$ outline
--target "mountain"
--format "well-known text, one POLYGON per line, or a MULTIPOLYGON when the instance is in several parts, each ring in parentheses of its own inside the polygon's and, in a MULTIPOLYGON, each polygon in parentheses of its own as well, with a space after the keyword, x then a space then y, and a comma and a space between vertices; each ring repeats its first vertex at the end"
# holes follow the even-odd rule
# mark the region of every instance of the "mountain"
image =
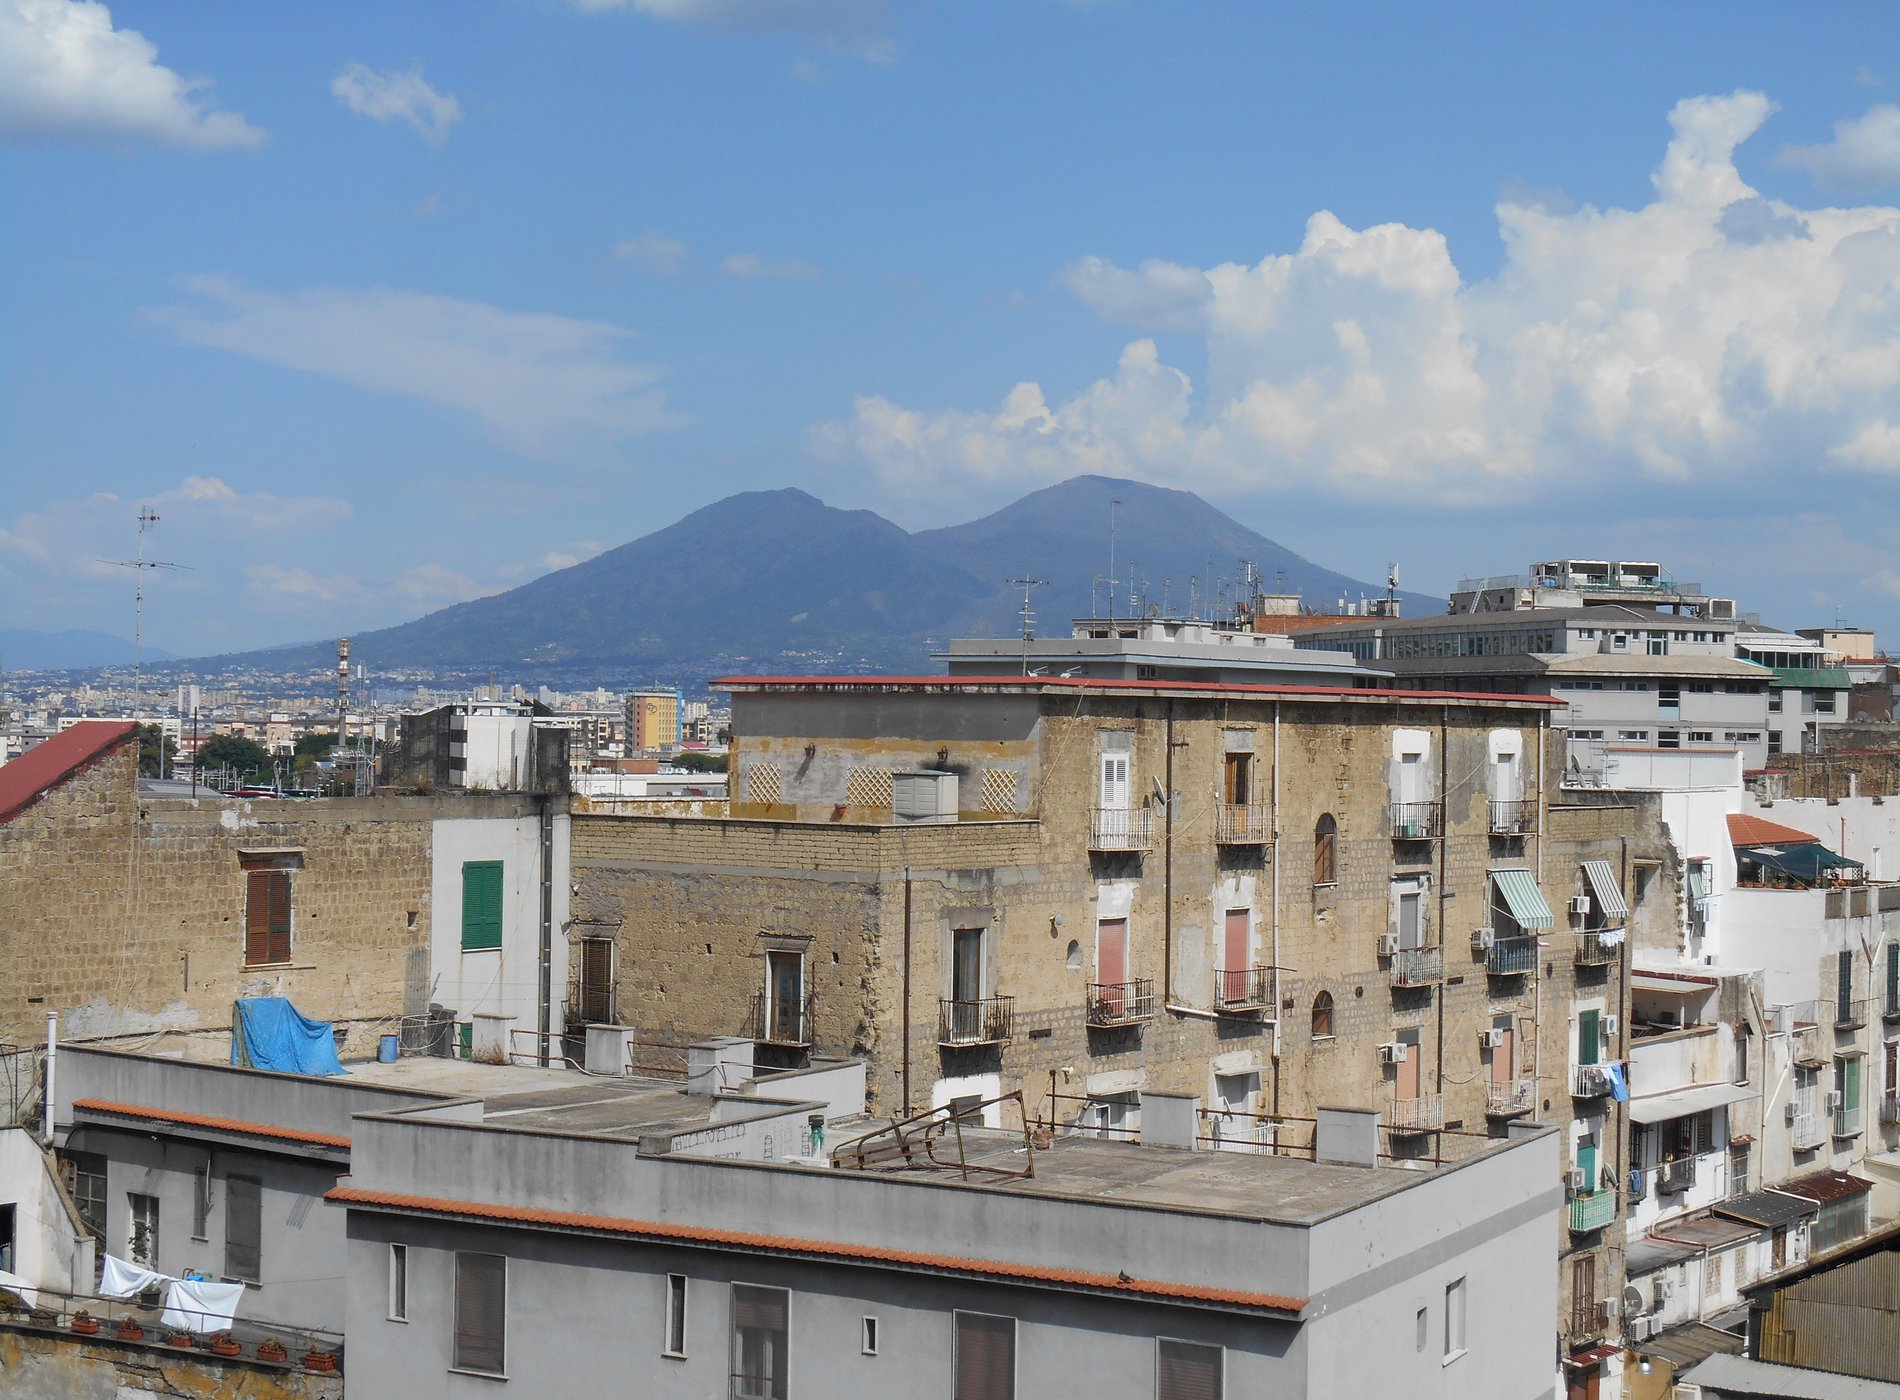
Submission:
MULTIPOLYGON (((0 665, 9 670, 60 670, 125 665, 134 663, 134 645, 128 640, 101 632, 73 629, 52 632, 30 629, 0 629, 0 665)), ((157 662, 175 659, 174 654, 147 646, 143 647, 143 660, 157 662)))
MULTIPOLYGON (((1033 598, 1043 632, 1066 632, 1069 619, 1105 602, 1093 581, 1107 572, 1110 501, 1116 500, 1118 574, 1147 581, 1146 597, 1168 602, 1186 611, 1189 576, 1234 579, 1247 559, 1271 591, 1300 591, 1317 606, 1381 591, 1312 563, 1231 519, 1190 493, 1091 475, 1038 491, 978 521, 911 534, 872 512, 838 510, 797 489, 743 493, 714 503, 659 531, 501 594, 459 604, 403 625, 352 638, 353 658, 376 674, 408 669, 501 675, 524 681, 595 675, 603 685, 628 677, 696 684, 718 670, 935 670, 927 654, 953 636, 1012 635, 1020 629, 1021 590, 1006 580, 1031 575, 1050 580, 1033 598)), ((215 660, 229 667, 296 669, 334 664, 333 644, 323 643, 215 660)), ((1404 594, 1408 611, 1437 610, 1441 600, 1404 594)), ((1117 590, 1124 615, 1129 583, 1117 590)))

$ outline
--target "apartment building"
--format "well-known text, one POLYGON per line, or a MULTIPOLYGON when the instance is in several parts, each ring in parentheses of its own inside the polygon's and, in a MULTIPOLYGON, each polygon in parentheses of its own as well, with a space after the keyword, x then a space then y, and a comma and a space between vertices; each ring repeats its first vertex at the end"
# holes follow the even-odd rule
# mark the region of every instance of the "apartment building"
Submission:
POLYGON ((650 753, 678 746, 683 736, 683 698, 677 689, 663 687, 637 690, 628 695, 625 706, 627 742, 631 753, 650 753))
POLYGON ((1300 650, 1282 633, 1180 617, 1142 616, 1133 618, 1082 618, 1074 620, 1069 637, 952 639, 948 651, 934 655, 950 675, 992 676, 1011 673, 1137 680, 1189 680, 1259 684, 1304 684, 1372 688, 1389 681, 1390 673, 1342 651, 1300 650))

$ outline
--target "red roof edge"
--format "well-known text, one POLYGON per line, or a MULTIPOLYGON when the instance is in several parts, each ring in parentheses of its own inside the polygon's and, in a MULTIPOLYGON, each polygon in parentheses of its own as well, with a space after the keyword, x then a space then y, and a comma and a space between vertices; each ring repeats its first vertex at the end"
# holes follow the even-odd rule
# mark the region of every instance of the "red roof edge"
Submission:
POLYGON ((710 688, 812 689, 838 687, 876 688, 919 687, 949 690, 967 688, 997 687, 1159 691, 1192 694, 1243 692, 1262 695, 1321 698, 1356 697, 1371 701, 1391 699, 1505 702, 1557 708, 1569 703, 1552 697, 1513 693, 1383 689, 1289 684, 1233 683, 1163 679, 1135 680, 1116 678, 1006 675, 1002 676, 806 676, 725 676, 709 681, 710 688))
POLYGON ((90 1098, 74 1100, 73 1109, 119 1117, 128 1117, 147 1122, 209 1129, 237 1134, 348 1150, 352 1140, 347 1136, 215 1116, 176 1111, 90 1098))
POLYGON ((1307 1299, 1135 1278, 1124 1273, 1114 1275, 914 1251, 544 1209, 511 1206, 337 1186, 326 1193, 326 1199, 339 1204, 389 1208, 440 1215, 609 1233, 658 1241, 676 1241, 743 1248, 749 1250, 898 1265, 1003 1280, 1049 1283, 1149 1298, 1201 1302, 1295 1315, 1305 1308, 1307 1299))
POLYGON ((81 721, 39 744, 12 761, 0 765, 0 825, 12 819, 50 789, 78 774, 137 732, 135 721, 81 721))

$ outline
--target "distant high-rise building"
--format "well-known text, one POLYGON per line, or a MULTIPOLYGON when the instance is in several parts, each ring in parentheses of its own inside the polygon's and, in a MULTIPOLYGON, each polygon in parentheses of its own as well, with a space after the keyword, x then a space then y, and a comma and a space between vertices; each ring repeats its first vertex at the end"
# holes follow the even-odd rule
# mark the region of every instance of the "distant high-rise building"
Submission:
POLYGON ((680 690, 669 688, 647 688, 632 692, 627 699, 627 727, 632 748, 640 753, 677 745, 681 740, 682 698, 680 690))

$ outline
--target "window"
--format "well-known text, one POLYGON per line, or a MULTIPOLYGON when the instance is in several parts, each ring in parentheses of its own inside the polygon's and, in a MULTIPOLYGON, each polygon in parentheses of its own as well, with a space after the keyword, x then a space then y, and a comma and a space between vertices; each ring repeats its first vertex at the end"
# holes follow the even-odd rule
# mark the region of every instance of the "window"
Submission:
POLYGON ((1885 1013, 1889 1015, 1900 1014, 1900 942, 1891 942, 1886 948, 1885 1013))
POLYGON ((1399 944, 1400 948, 1417 948, 1423 946, 1422 910, 1423 906, 1422 891, 1415 886, 1400 889, 1398 894, 1397 925, 1399 944))
POLYGON ((687 1277, 680 1274, 669 1274, 666 1278, 665 1330, 663 1344, 663 1355, 682 1358, 686 1356, 687 1277))
POLYGON ((1329 992, 1322 990, 1315 998, 1312 1009, 1312 1036, 1314 1040, 1329 1039, 1335 1036, 1334 1021, 1334 1002, 1329 992))
POLYGON ((131 1262, 156 1271, 159 1255, 159 1201, 157 1197, 138 1193, 128 1193, 130 1224, 128 1243, 128 1255, 131 1262))
POLYGON ((786 1400, 788 1368, 788 1293, 783 1289, 732 1284, 732 1400, 786 1400))
POLYGON ((774 1044, 803 1045, 809 1043, 810 1035, 806 1024, 805 955, 801 952, 782 949, 767 950, 765 958, 764 1014, 762 1028, 763 1039, 774 1044))
POLYGON ((211 1159, 208 1153, 194 1178, 194 1214, 192 1238, 198 1241, 208 1241, 208 1223, 211 1204, 211 1159))
POLYGON ((1664 632, 1649 632, 1647 642, 1647 654, 1653 656, 1662 656, 1668 654, 1668 634, 1664 632))
POLYGON ((1422 1307, 1417 1310, 1415 1320, 1415 1350, 1421 1354, 1425 1351, 1428 1343, 1429 1327, 1428 1308, 1422 1307))
POLYGON ((1843 949, 1837 955, 1837 993, 1836 1016, 1837 1021, 1846 1019, 1850 1014, 1850 1006, 1853 999, 1853 952, 1843 949))
POLYGON ((12 1273, 14 1269, 15 1239, 15 1206, 11 1203, 0 1206, 0 1272, 12 1273))
POLYGON ((1157 1350, 1156 1400, 1222 1400, 1224 1387, 1224 1353, 1221 1347, 1158 1337, 1157 1350))
POLYGON ((505 1374, 506 1288, 506 1259, 500 1255, 458 1252, 455 1257, 453 1368, 492 1375, 505 1374))
POLYGON ((1226 804, 1232 806, 1244 806, 1251 802, 1252 770, 1253 754, 1246 752, 1227 752, 1224 757, 1223 780, 1223 799, 1226 804))
POLYGON ((288 963, 291 955, 291 872, 286 869, 252 869, 247 870, 247 885, 244 962, 249 966, 288 963))
POLYGON ((1321 815, 1316 824, 1314 838, 1313 882, 1316 886, 1335 884, 1337 879, 1337 823, 1331 813, 1321 815))
POLYGON ((407 1246, 402 1244, 390 1244, 389 1248, 388 1277, 387 1319, 394 1321, 407 1321, 407 1246))
POLYGON ((1619 741, 1628 742, 1643 743, 1648 741, 1649 736, 1646 730, 1618 730, 1619 741))
POLYGON ((1666 749, 1676 749, 1680 747, 1680 732, 1675 730, 1663 730, 1658 733, 1657 743, 1659 748, 1666 749))
POLYGON ((1714 738, 1713 731, 1690 731, 1689 738, 1691 742, 1700 743, 1712 743, 1714 738))
POLYGON ((261 1181, 255 1177, 230 1176, 225 1181, 225 1242, 224 1273, 227 1278, 258 1282, 261 1277, 261 1181))
POLYGON ((1778 690, 1771 690, 1769 695, 1767 708, 1769 713, 1774 714, 1783 713, 1783 693, 1778 690))
POLYGON ((463 863, 461 946, 463 951, 499 950, 502 945, 502 915, 503 863, 498 861, 481 861, 463 863))
POLYGON ((615 1024, 613 972, 614 941, 606 938, 584 938, 580 944, 580 973, 579 1014, 584 1024, 615 1024))
POLYGON ((1015 1400, 1015 1318, 959 1312, 955 1316, 955 1382, 953 1400, 1015 1400))
POLYGON ((878 1356, 878 1318, 874 1316, 864 1316, 861 1323, 861 1354, 868 1356, 878 1356))
POLYGON ((90 1233, 97 1239, 103 1241, 106 1227, 107 1162, 103 1154, 72 1151, 61 1153, 59 1158, 62 1179, 66 1185, 81 1219, 90 1233))
POLYGON ((1466 1279, 1462 1277, 1445 1286, 1445 1360, 1451 1362, 1466 1351, 1466 1279))

